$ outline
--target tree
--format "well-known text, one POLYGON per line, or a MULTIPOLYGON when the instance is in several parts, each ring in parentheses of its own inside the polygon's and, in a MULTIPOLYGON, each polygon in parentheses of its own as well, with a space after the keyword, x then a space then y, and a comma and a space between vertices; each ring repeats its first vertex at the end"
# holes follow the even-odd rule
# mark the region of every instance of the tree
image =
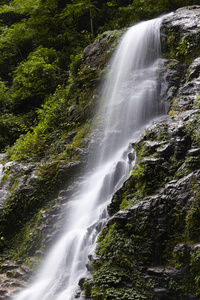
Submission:
POLYGON ((14 72, 14 76, 13 83, 11 87, 12 106, 14 111, 20 112, 25 111, 29 111, 30 109, 37 108, 43 103, 46 96, 54 91, 60 79, 60 74, 61 72, 57 64, 57 56, 56 52, 53 48, 49 49, 41 46, 29 55, 27 60, 20 63, 14 72))

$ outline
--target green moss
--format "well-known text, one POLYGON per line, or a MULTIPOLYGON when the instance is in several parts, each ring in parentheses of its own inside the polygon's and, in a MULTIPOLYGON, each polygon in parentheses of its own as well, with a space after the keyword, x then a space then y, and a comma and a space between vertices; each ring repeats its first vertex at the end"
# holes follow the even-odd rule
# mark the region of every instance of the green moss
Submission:
POLYGON ((169 139, 168 130, 168 125, 166 124, 158 123, 151 129, 145 130, 144 135, 144 140, 147 141, 156 141, 160 142, 165 141, 169 139))
POLYGON ((183 272, 183 276, 181 281, 175 281, 171 279, 169 281, 169 288, 174 291, 178 292, 179 297, 181 300, 181 295, 191 293, 198 295, 200 294, 199 267, 199 261, 200 251, 198 245, 197 247, 194 245, 199 243, 200 236, 199 227, 200 210, 199 193, 199 185, 196 181, 192 180, 192 185, 190 191, 190 204, 189 208, 183 207, 177 207, 173 211, 173 213, 170 218, 170 238, 165 251, 166 255, 170 261, 170 263, 183 272))
POLYGON ((180 178, 188 175, 192 172, 198 169, 199 169, 200 165, 200 157, 198 156, 188 156, 190 157, 186 157, 186 160, 185 158, 184 162, 177 171, 175 175, 175 178, 180 178))
POLYGON ((194 147, 200 147, 200 116, 199 118, 200 110, 199 112, 200 104, 200 95, 198 95, 194 102, 194 109, 198 109, 197 110, 194 116, 191 117, 190 120, 186 126, 186 131, 189 136, 190 136, 194 147))
POLYGON ((124 29, 118 30, 106 31, 99 35, 98 34, 97 41, 99 41, 105 39, 106 39, 106 48, 105 59, 107 59, 110 55, 116 48, 119 41, 122 36, 126 31, 127 30, 125 27, 124 29))
POLYGON ((177 115, 178 111, 180 111, 179 107, 179 103, 180 99, 178 98, 173 98, 171 107, 169 113, 170 117, 171 115, 172 117, 177 115))
POLYGON ((6 203, 5 203, 3 212, 0 219, 0 226, 1 236, 2 236, 9 240, 27 223, 38 210, 57 196, 59 189, 61 189, 67 180, 72 180, 76 173, 79 169, 79 165, 75 166, 69 164, 69 168, 64 168, 66 162, 57 160, 47 164, 41 165, 37 172, 34 182, 32 184, 31 188, 24 186, 18 190, 17 188, 13 190, 6 203))
POLYGON ((165 29, 164 32, 164 36, 162 38, 162 50, 163 56, 169 58, 174 59, 176 56, 177 50, 178 44, 179 46, 180 34, 178 32, 174 32, 170 30, 165 29))
MULTIPOLYGON (((200 215, 200 199, 199 194, 197 196, 197 191, 195 196, 196 197, 192 199, 192 202, 187 212, 186 219, 186 228, 187 240, 195 242, 200 240, 200 229, 199 225, 200 215)), ((199 186, 198 188, 198 193, 199 193, 199 186)))
POLYGON ((120 210, 122 210, 127 208, 128 209, 130 208, 141 201, 144 197, 145 195, 144 191, 145 185, 139 189, 132 195, 125 196, 122 201, 120 205, 120 210))
POLYGON ((199 261, 200 255, 200 250, 199 248, 193 249, 195 250, 190 250, 190 245, 188 244, 183 244, 181 249, 177 252, 173 253, 173 257, 176 267, 180 269, 179 270, 183 271, 183 275, 182 280, 176 281, 174 279, 172 284, 172 280, 173 279, 169 280, 169 288, 174 291, 178 292, 179 298, 177 299, 181 299, 181 295, 184 294, 188 295, 190 293, 194 293, 197 297, 200 293, 200 282, 199 271, 200 265, 199 261))
POLYGON ((193 105, 195 109, 200 109, 200 95, 199 93, 194 101, 194 104, 193 105))
POLYGON ((200 48, 199 44, 200 38, 200 30, 197 30, 197 32, 183 36, 181 39, 180 35, 181 34, 174 31, 165 29, 164 31, 165 37, 162 38, 162 48, 164 57, 166 57, 172 59, 177 59, 184 63, 184 64, 189 65, 195 57, 198 57, 200 53, 200 48))
POLYGON ((10 174, 10 168, 6 168, 6 170, 5 170, 1 179, 0 186, 2 186, 4 182, 6 182, 10 174))
POLYGON ((151 249, 147 247, 143 248, 144 242, 148 240, 147 234, 145 234, 145 220, 141 217, 140 222, 135 226, 129 223, 123 226, 122 225, 116 224, 104 229, 100 236, 97 251, 100 260, 93 262, 93 265, 95 272, 93 277, 95 286, 92 289, 92 299, 147 299, 152 294, 149 290, 152 283, 142 277, 139 267, 140 263, 144 263, 151 252, 151 249))
POLYGON ((84 294, 87 299, 88 297, 89 299, 90 295, 91 290, 90 292, 89 282, 87 281, 86 280, 83 284, 84 294))
MULTIPOLYGON (((45 251, 45 246, 44 241, 46 237, 44 233, 45 229, 45 222, 47 221, 48 211, 55 204, 54 199, 45 204, 44 202, 44 206, 40 210, 34 211, 34 215, 30 218, 30 217, 25 220, 23 220, 23 224, 20 224, 20 229, 17 220, 16 225, 18 230, 12 230, 12 234, 8 233, 7 237, 1 238, 1 256, 2 260, 6 260, 6 259, 18 261, 23 261, 24 264, 28 266, 33 270, 36 269, 41 260, 41 255, 37 256, 37 251, 45 251)), ((55 225, 51 224, 52 228, 55 225)))
POLYGON ((196 295, 200 295, 200 276, 199 272, 200 268, 200 250, 198 247, 196 250, 191 253, 190 264, 190 273, 194 279, 194 285, 192 285, 192 287, 195 286, 195 291, 196 295))
POLYGON ((177 48, 176 56, 183 60, 186 65, 189 65, 195 57, 198 57, 200 53, 200 48, 199 44, 200 40, 200 30, 199 30, 194 34, 188 34, 181 38, 181 39, 177 48))

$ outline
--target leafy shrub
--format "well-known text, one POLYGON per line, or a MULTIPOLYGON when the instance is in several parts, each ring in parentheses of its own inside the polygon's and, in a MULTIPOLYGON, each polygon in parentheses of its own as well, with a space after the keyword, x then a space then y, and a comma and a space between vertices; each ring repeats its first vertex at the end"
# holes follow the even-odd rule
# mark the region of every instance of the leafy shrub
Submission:
POLYGON ((99 256, 99 260, 93 262, 93 266, 95 271, 93 277, 95 286, 92 289, 92 299, 137 299, 148 299, 151 293, 149 289, 151 283, 143 279, 139 270, 139 266, 142 261, 147 259, 147 257, 150 253, 150 249, 145 248, 146 254, 142 253, 144 250, 143 248, 144 242, 147 238, 145 231, 145 226, 142 218, 140 224, 135 225, 129 223, 124 226, 122 226, 115 224, 109 227, 105 228, 99 237, 98 243, 97 254, 99 256))
POLYGON ((35 51, 31 53, 26 61, 21 62, 14 72, 14 76, 13 83, 11 88, 11 92, 13 105, 15 111, 26 111, 40 106, 46 96, 54 91, 58 83, 59 79, 59 69, 57 65, 57 57, 56 52, 53 48, 49 49, 48 48, 38 47, 35 51))
POLYGON ((34 34, 34 30, 32 30, 26 26, 26 22, 24 20, 20 22, 15 24, 10 27, 4 26, 6 27, 1 27, 0 42, 0 54, 1 52, 0 61, 0 75, 3 79, 8 80, 12 79, 10 74, 17 65, 20 62, 26 58, 29 52, 32 48, 32 41, 34 34))
POLYGON ((8 89, 6 83, 6 82, 0 80, 0 108, 1 112, 5 112, 6 111, 9 104, 8 89))
POLYGON ((198 247, 195 252, 194 250, 191 254, 190 264, 190 268, 191 274, 194 279, 195 285, 195 289, 196 295, 200 295, 200 276, 199 272, 200 268, 200 250, 198 247))
POLYGON ((67 99, 66 90, 59 87, 53 96, 49 97, 48 101, 37 111, 37 124, 28 131, 26 135, 22 135, 16 142, 14 146, 9 150, 9 154, 12 159, 18 160, 39 157, 44 157, 45 152, 51 143, 60 136, 63 130, 62 126, 63 126, 67 119, 67 99), (58 130, 59 125, 62 129, 59 134, 58 130))
POLYGON ((26 121, 23 117, 19 117, 9 113, 5 113, 0 115, 0 150, 3 151, 4 151, 7 146, 9 145, 11 146, 19 136, 21 134, 26 133, 27 129, 26 125, 26 121))

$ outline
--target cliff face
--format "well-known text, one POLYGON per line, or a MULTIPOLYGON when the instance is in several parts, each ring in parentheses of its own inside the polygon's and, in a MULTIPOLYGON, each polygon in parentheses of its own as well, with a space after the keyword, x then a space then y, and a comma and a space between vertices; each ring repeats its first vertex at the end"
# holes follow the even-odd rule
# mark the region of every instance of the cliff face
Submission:
MULTIPOLYGON (((165 82, 165 87, 161 92, 161 100, 165 112, 164 116, 150 124, 142 134, 140 138, 133 146, 137 155, 137 163, 129 179, 114 196, 109 207, 110 218, 98 241, 97 254, 90 257, 94 271, 93 283, 87 281, 83 284, 87 297, 95 299, 197 299, 200 292, 200 184, 199 180, 200 170, 200 96, 199 92, 200 82, 200 6, 181 9, 165 17, 161 29, 162 41, 161 80, 165 82)), ((77 133, 73 132, 67 136, 68 151, 74 151, 69 160, 64 158, 50 162, 15 163, 4 165, 4 175, 1 187, 1 215, 0 222, 2 259, 8 260, 1 265, 1 299, 5 299, 19 287, 25 285, 32 272, 27 266, 36 265, 45 251, 55 240, 62 230, 63 215, 64 207, 79 184, 79 177, 85 161, 87 161, 89 140, 83 135, 81 144, 71 146, 77 133), (10 262, 11 258, 19 262, 10 262)), ((111 35, 107 35, 84 50, 84 63, 101 74, 105 63, 104 51, 108 50, 107 41, 111 35)))
POLYGON ((100 236, 97 250, 98 258, 93 261, 95 285, 92 289, 92 295, 94 299, 197 299, 200 292, 200 267, 199 263, 200 251, 200 200, 199 196, 200 188, 199 176, 200 172, 200 148, 199 129, 200 98, 199 94, 200 80, 200 42, 200 30, 199 26, 200 18, 200 7, 191 7, 181 9, 165 17, 161 27, 163 57, 161 64, 163 71, 161 80, 165 82, 165 88, 161 93, 161 100, 167 114, 154 122, 146 128, 139 140, 133 146, 137 155, 137 163, 132 175, 122 188, 115 194, 109 207, 111 216, 106 227, 100 236))

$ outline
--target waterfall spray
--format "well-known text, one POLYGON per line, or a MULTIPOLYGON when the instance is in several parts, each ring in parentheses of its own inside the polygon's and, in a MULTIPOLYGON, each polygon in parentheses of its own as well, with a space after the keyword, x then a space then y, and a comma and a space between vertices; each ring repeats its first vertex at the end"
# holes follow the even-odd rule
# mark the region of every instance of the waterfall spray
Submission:
POLYGON ((73 299, 80 278, 86 277, 88 272, 85 266, 88 259, 88 254, 95 249, 95 244, 98 233, 105 224, 108 217, 107 207, 111 200, 112 196, 122 185, 125 180, 129 177, 131 168, 134 164, 134 155, 129 155, 133 150, 130 145, 136 138, 138 133, 148 122, 160 114, 159 92, 160 88, 159 78, 160 36, 160 26, 162 18, 140 23, 130 28, 125 34, 120 43, 112 60, 109 78, 105 84, 102 94, 102 104, 98 115, 101 120, 101 142, 95 152, 96 160, 89 173, 85 175, 85 179, 79 192, 71 201, 72 205, 66 209, 69 217, 64 233, 47 256, 36 280, 25 290, 14 296, 13 300, 69 300, 73 299))

